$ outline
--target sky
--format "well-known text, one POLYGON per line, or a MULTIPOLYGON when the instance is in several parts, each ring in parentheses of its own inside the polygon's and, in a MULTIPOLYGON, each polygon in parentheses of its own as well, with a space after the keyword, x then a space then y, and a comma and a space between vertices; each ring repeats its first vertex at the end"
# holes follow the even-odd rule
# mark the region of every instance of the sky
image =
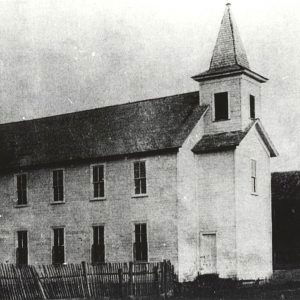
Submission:
MULTIPOLYGON (((220 0, 96 0, 0 0, 0 123, 23 120, 133 101, 170 95, 198 90, 198 84, 189 77, 207 69, 225 8, 226 1, 220 0)), ((300 2, 295 0, 278 1, 232 0, 232 10, 247 53, 251 69, 270 79, 262 88, 262 122, 279 152, 280 156, 272 160, 271 171, 300 170, 300 61, 299 49, 300 43, 300 2)))

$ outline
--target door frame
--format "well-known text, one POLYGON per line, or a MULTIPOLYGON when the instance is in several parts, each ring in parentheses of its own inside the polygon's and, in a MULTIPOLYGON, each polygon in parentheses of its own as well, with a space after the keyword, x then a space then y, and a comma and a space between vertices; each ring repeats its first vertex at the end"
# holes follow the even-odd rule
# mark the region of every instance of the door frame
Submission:
MULTIPOLYGON (((201 268, 201 262, 200 258, 201 254, 201 250, 203 238, 203 235, 215 235, 215 241, 216 259, 215 263, 216 275, 218 272, 218 234, 217 230, 203 230, 199 232, 199 246, 198 261, 199 271, 201 268)), ((201 275, 201 272, 200 273, 201 275)))

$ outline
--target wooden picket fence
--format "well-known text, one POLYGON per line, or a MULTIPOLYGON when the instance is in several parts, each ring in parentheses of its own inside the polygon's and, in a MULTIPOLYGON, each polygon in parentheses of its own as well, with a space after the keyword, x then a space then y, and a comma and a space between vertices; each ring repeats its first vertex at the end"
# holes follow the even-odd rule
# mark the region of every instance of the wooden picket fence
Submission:
POLYGON ((170 294, 174 288, 174 278, 175 280, 174 268, 169 261, 154 263, 109 263, 96 265, 92 265, 84 262, 80 264, 54 265, 22 266, 18 266, 6 264, 0 264, 0 299, 14 300, 55 299, 70 299, 74 298, 89 299, 95 299, 108 298, 121 299, 130 296, 140 296, 163 295, 170 294))

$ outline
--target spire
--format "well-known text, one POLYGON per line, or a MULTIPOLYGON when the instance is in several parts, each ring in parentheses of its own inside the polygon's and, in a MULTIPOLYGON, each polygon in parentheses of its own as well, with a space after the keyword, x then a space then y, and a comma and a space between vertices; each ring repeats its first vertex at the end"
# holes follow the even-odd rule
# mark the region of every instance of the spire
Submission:
POLYGON ((237 27, 235 23, 230 9, 231 5, 230 3, 227 3, 224 15, 222 20, 221 25, 215 46, 213 52, 210 64, 210 70, 225 67, 237 65, 244 67, 249 69, 249 65, 246 53, 241 40, 237 27))
POLYGON ((198 82, 219 78, 242 74, 246 74, 261 83, 266 82, 268 79, 251 70, 244 47, 230 9, 231 4, 227 3, 224 15, 222 20, 221 25, 211 60, 209 69, 206 71, 191 77, 198 82))

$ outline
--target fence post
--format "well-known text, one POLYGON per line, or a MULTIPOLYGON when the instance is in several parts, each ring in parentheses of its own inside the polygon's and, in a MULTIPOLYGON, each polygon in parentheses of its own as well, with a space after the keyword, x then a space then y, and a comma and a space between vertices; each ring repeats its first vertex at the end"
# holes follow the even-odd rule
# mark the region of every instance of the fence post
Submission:
POLYGON ((86 286, 87 288, 82 290, 85 291, 86 289, 87 295, 88 296, 86 297, 91 298, 91 293, 88 280, 87 267, 87 265, 85 261, 82 261, 82 267, 84 280, 86 284, 86 286))
POLYGON ((123 293, 122 289, 123 285, 123 271, 122 269, 118 269, 119 285, 119 290, 120 298, 123 298, 123 293))
POLYGON ((153 267, 154 279, 154 285, 157 295, 159 295, 159 284, 158 271, 158 267, 156 266, 153 267))
POLYGON ((29 270, 32 275, 33 279, 35 283, 38 287, 41 293, 42 297, 42 299, 47 299, 47 298, 44 291, 41 281, 41 280, 37 271, 34 266, 29 266, 29 270))
POLYGON ((130 261, 129 264, 129 291, 130 295, 133 295, 133 262, 130 261))
POLYGON ((164 268, 163 274, 163 278, 164 276, 163 281, 164 285, 163 286, 164 295, 164 299, 166 299, 167 293, 167 263, 165 259, 163 262, 163 270, 164 268))

